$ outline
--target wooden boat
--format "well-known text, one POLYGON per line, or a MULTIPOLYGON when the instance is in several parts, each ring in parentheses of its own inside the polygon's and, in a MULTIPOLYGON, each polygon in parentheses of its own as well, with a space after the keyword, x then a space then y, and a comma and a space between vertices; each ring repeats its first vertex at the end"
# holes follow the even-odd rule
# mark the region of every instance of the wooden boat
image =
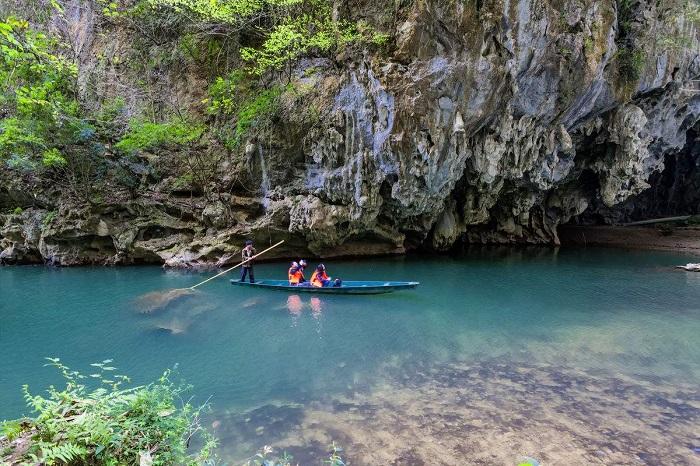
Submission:
POLYGON ((299 293, 347 294, 379 294, 388 293, 399 290, 410 289, 416 288, 420 282, 380 281, 343 281, 341 287, 290 286, 287 280, 259 280, 254 283, 244 282, 235 279, 230 281, 232 284, 246 287, 267 289, 299 293))

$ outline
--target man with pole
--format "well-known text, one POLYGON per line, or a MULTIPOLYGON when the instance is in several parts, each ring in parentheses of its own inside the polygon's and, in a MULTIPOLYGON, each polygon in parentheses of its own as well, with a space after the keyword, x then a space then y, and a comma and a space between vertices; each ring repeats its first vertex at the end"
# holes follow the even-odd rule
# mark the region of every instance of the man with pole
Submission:
POLYGON ((244 261, 241 267, 241 276, 240 281, 244 283, 246 276, 248 274, 250 283, 255 283, 252 261, 251 259, 255 256, 257 252, 253 246, 253 240, 246 240, 245 246, 242 250, 242 260, 244 261))

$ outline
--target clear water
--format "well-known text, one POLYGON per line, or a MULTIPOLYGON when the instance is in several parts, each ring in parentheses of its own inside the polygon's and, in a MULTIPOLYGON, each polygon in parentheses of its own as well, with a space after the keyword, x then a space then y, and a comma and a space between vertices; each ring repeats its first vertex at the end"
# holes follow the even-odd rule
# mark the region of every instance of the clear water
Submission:
MULTIPOLYGON (((0 267, 0 419, 27 414, 19 388, 26 382, 34 392, 59 381, 51 369, 42 367, 45 356, 59 357, 73 368, 87 370, 90 363, 109 358, 137 383, 149 381, 177 363, 181 377, 193 384, 196 401, 211 398, 214 410, 209 420, 222 439, 222 456, 237 461, 268 443, 293 451, 301 459, 317 454, 331 438, 342 440, 354 465, 396 460, 398 464, 442 463, 464 454, 478 455, 489 449, 493 463, 527 454, 556 460, 572 450, 590 462, 644 464, 662 449, 675 465, 698 460, 691 450, 698 440, 700 365, 700 275, 673 270, 672 266, 693 261, 692 257, 668 253, 609 250, 490 249, 454 256, 428 256, 327 262, 330 275, 350 279, 420 280, 417 290, 377 296, 310 296, 232 287, 226 277, 207 284, 198 295, 175 302, 163 312, 146 315, 137 312, 134 299, 149 291, 190 286, 207 275, 163 270, 157 267, 52 269, 40 267, 0 267), (632 416, 648 408, 647 418, 663 415, 668 403, 683 404, 670 419, 644 422, 635 430, 637 437, 646 435, 646 449, 628 452, 623 444, 604 447, 602 428, 615 420, 589 421, 607 401, 614 416, 632 416), (527 405, 533 438, 570 428, 573 447, 526 437, 512 417, 527 405), (459 454, 467 426, 488 411, 489 420, 478 431, 485 437, 459 454), (451 411, 456 429, 441 432, 430 423, 451 411), (495 428, 514 432, 510 447, 483 433, 495 428), (444 457, 429 450, 435 442, 452 445, 444 457), (575 427, 576 416, 587 409, 590 413, 575 427), (642 400, 618 413, 634 396, 642 400), (569 428, 561 425, 562 419, 572 420, 569 428), (524 395, 522 404, 507 406, 524 395)), ((285 263, 256 265, 257 278, 285 277, 285 263)))

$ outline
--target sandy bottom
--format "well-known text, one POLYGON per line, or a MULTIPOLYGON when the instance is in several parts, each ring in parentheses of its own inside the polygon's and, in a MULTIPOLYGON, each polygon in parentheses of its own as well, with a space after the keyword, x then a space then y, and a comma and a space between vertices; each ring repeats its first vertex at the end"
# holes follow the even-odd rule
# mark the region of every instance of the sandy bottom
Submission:
POLYGON ((700 455, 693 450, 700 445, 700 393, 697 386, 672 385, 657 379, 638 380, 544 365, 514 365, 498 360, 475 365, 451 364, 430 367, 417 365, 387 368, 386 381, 368 389, 325 400, 296 405, 267 405, 242 415, 231 415, 218 418, 216 433, 222 441, 222 455, 236 456, 234 449, 270 444, 278 451, 287 451, 301 464, 318 464, 333 440, 343 446, 345 458, 353 465, 515 465, 529 457, 545 465, 700 465, 700 455))

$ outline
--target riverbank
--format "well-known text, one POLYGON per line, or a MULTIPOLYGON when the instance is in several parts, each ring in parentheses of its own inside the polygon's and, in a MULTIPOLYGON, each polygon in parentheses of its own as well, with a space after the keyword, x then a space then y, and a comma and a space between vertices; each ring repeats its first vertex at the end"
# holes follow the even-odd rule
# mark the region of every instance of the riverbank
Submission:
POLYGON ((562 246, 599 246, 631 249, 654 250, 663 250, 700 255, 700 227, 670 227, 666 228, 653 226, 561 226, 558 231, 559 236, 562 246))

